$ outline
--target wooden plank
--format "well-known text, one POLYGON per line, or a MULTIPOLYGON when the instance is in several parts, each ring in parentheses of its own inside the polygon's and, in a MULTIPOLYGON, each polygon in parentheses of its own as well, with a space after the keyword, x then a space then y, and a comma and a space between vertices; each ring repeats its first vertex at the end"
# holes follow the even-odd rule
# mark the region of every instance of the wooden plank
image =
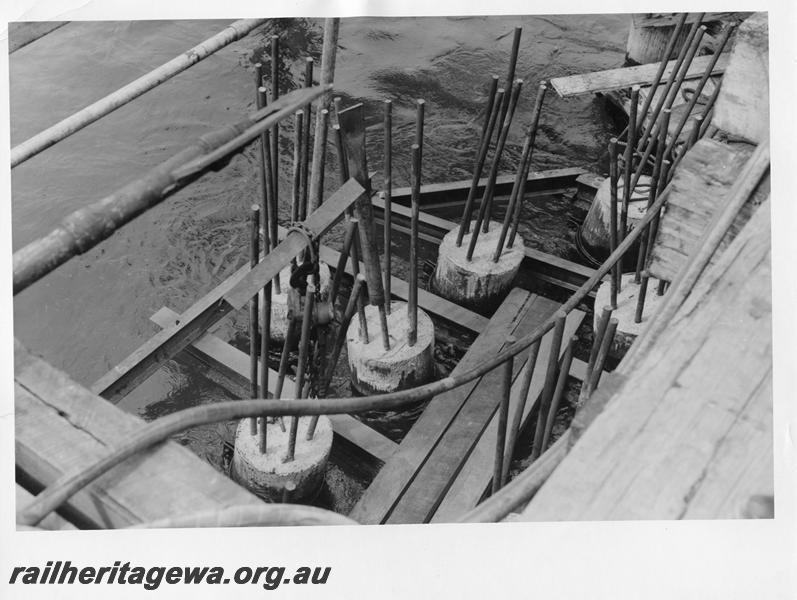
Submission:
MULTIPOLYGON (((681 16, 677 13, 664 14, 658 13, 649 13, 647 14, 633 14, 634 25, 641 27, 674 27, 681 16)), ((704 15, 701 21, 704 24, 723 20, 744 18, 753 13, 747 12, 709 12, 704 15)), ((689 25, 695 22, 697 17, 697 13, 689 13, 684 24, 689 25)))
MULTIPOLYGON (((579 264, 526 246, 523 267, 530 269, 536 278, 547 274, 552 281, 563 284, 567 282, 575 289, 594 274, 594 269, 579 264)), ((445 234, 459 226, 457 224, 425 212, 419 212, 419 224, 435 234, 439 243, 445 234)), ((410 219, 410 208, 397 204, 392 204, 393 226, 399 228, 410 219)), ((373 196, 372 201, 379 214, 384 214, 384 200, 373 196)))
MULTIPOLYGON (((454 480, 431 518, 431 523, 453 522, 478 504, 491 487, 498 423, 498 416, 494 415, 486 429, 454 480)), ((527 427, 530 415, 538 400, 543 388, 545 376, 545 368, 550 352, 552 332, 548 332, 542 339, 536 367, 530 384, 521 422, 521 429, 527 427)), ((575 334, 584 317, 583 311, 573 310, 567 317, 563 338, 567 340, 575 334)), ((516 379, 512 389, 508 422, 512 423, 520 404, 520 382, 516 379)), ((570 375, 578 379, 583 379, 586 363, 575 359, 571 367, 570 375)), ((564 351, 564 346, 560 351, 560 357, 564 351)))
MULTIPOLYGON (((476 385, 476 380, 431 399, 425 410, 407 434, 394 455, 384 466, 349 515, 360 523, 369 524, 381 523, 389 514, 395 502, 424 462, 439 438, 456 416, 464 401, 476 385)), ((524 310, 531 297, 528 292, 514 288, 492 317, 488 326, 479 336, 453 370, 452 376, 478 366, 485 359, 492 356, 504 346, 508 336, 513 329, 515 321, 524 310)))
POLYGON ((771 277, 771 237, 769 233, 769 202, 765 202, 715 264, 708 266, 686 300, 647 354, 635 360, 633 372, 623 372, 623 363, 618 370, 628 379, 584 433, 522 514, 525 520, 571 520, 713 518, 739 518, 741 499, 773 489, 771 410, 772 334, 771 277))
MULTIPOLYGON (((590 93, 604 92, 621 89, 629 88, 635 85, 651 85, 660 63, 648 63, 643 65, 594 72, 550 79, 551 84, 560 96, 564 98, 590 93)), ((702 77, 712 57, 707 55, 696 57, 690 65, 685 78, 687 80, 702 77)), ((711 74, 717 75, 725 72, 728 62, 728 53, 720 56, 711 74)), ((661 78, 661 84, 666 83, 671 76, 676 60, 670 60, 661 78)))
MULTIPOLYGON (((240 386, 249 387, 249 356, 212 334, 205 334, 185 350, 210 367, 221 371, 240 386)), ((332 423, 334 432, 381 461, 386 463, 399 445, 372 428, 349 415, 327 415, 332 423)), ((165 306, 152 316, 151 320, 162 327, 168 327, 182 316, 165 306)), ((269 391, 273 397, 278 376, 276 371, 269 369, 269 391)), ((287 376, 288 384, 284 386, 281 398, 293 398, 292 377, 287 376)))
MULTIPOLYGON (((674 279, 704 236, 716 212, 723 205, 724 199, 753 150, 753 146, 746 144, 727 144, 711 139, 702 139, 692 147, 684 157, 671 183, 669 196, 652 251, 648 269, 653 277, 670 281, 674 279)), ((769 180, 768 175, 733 223, 719 250, 726 248, 750 217, 752 213, 769 192, 769 180)))
MULTIPOLYGON (((119 400, 159 369, 161 365, 196 340, 231 311, 240 309, 306 246, 305 236, 295 232, 287 237, 265 258, 252 270, 247 265, 183 313, 181 322, 159 332, 91 386, 93 392, 115 402, 119 400)), ((305 226, 317 237, 329 230, 340 218, 344 210, 366 191, 355 180, 350 180, 340 188, 305 221, 305 226)))
POLYGON ((770 92, 769 46, 768 13, 760 12, 745 20, 737 29, 726 76, 723 78, 722 89, 715 105, 712 125, 732 135, 737 136, 755 143, 760 143, 770 138, 770 92))
MULTIPOLYGON (((480 379, 474 390, 469 394, 456 418, 445 431, 393 509, 386 523, 423 523, 428 522, 496 412, 500 401, 501 369, 495 369, 480 379)), ((517 339, 529 334, 547 320, 558 309, 559 304, 542 297, 534 296, 516 322, 511 335, 517 339)), ((525 362, 521 353, 520 359, 513 361, 513 381, 518 377, 525 362)), ((547 364, 547 357, 542 357, 542 365, 547 364)))
MULTIPOLYGON (((142 427, 144 423, 141 419, 125 412, 81 386, 40 358, 31 354, 19 341, 15 339, 15 443, 17 468, 29 479, 43 487, 51 484, 61 476, 92 464, 109 453, 124 438, 142 427)), ((120 528, 156 519, 205 510, 217 510, 240 504, 261 504, 259 499, 180 445, 170 441, 132 457, 96 480, 68 501, 67 507, 85 521, 99 528, 120 528)))
POLYGON ((69 23, 68 21, 48 21, 44 22, 8 22, 9 55, 23 47, 35 41, 57 29, 69 23))
MULTIPOLYGON (((468 180, 421 185, 420 202, 422 206, 455 200, 466 200, 472 181, 468 180)), ((563 183, 570 183, 577 177, 587 172, 585 168, 569 167, 536 172, 532 172, 528 176, 524 190, 528 192, 544 190, 548 188, 561 188, 563 183)), ((514 182, 515 174, 506 174, 497 176, 495 187, 495 196, 510 195, 514 182)), ((398 203, 409 203, 411 198, 411 186, 392 189, 392 201, 398 203)), ((483 194, 488 178, 483 178, 478 181, 477 193, 479 197, 483 194)))

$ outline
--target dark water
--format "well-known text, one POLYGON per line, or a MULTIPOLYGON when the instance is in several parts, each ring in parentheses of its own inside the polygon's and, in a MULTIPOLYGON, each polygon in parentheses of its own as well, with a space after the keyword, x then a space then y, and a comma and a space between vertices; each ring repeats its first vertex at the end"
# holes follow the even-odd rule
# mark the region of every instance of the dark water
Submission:
MULTIPOLYGON (((394 101, 394 180, 397 187, 409 183, 409 149, 414 133, 414 99, 427 100, 423 174, 425 183, 466 179, 470 175, 490 74, 505 76, 514 25, 524 26, 517 75, 526 80, 502 167, 510 173, 521 151, 522 126, 529 118, 538 81, 542 79, 621 65, 628 24, 626 15, 550 17, 359 18, 342 20, 336 71, 336 92, 346 103, 365 102, 370 166, 377 170, 382 161, 381 104, 386 97, 394 101)), ((235 157, 223 171, 209 174, 150 211, 84 256, 72 260, 15 298, 15 334, 25 345, 88 386, 158 330, 148 317, 164 305, 181 312, 244 263, 248 236, 246 214, 259 193, 254 149, 235 157)), ((271 34, 281 35, 286 89, 302 79, 304 57, 309 53, 320 61, 321 23, 303 18, 274 21, 268 27, 225 49, 12 171, 13 245, 15 250, 50 231, 68 213, 112 192, 184 147, 197 137, 253 109, 253 63, 262 59, 271 34)), ((222 29, 226 21, 71 23, 10 56, 11 142, 13 146, 143 74, 222 29)), ((590 97, 561 100, 552 90, 545 99, 533 169, 579 166, 600 170, 609 122, 602 103, 590 97)), ((181 408, 221 399, 227 395, 187 361, 172 361, 120 403, 124 408, 150 419, 181 408)), ((567 206, 561 199, 535 199, 524 211, 521 232, 529 244, 561 256, 569 253, 567 206)), ((179 440, 218 465, 220 441, 229 435, 230 423, 185 432, 179 440)), ((215 333, 226 339, 243 339, 248 323, 244 310, 224 321, 215 333)), ((291 125, 283 128, 281 190, 289 192, 291 125)), ((398 240, 394 269, 400 276, 406 269, 398 240)), ((340 373, 333 392, 347 396, 344 371, 340 373)), ((438 351, 441 367, 452 357, 443 346, 438 351)), ((434 255, 427 250, 424 254, 428 270, 434 255)), ((332 191, 336 178, 327 176, 327 190, 332 191)), ((339 232, 332 232, 330 246, 339 242, 339 232)), ((287 218, 286 200, 280 214, 287 218)))

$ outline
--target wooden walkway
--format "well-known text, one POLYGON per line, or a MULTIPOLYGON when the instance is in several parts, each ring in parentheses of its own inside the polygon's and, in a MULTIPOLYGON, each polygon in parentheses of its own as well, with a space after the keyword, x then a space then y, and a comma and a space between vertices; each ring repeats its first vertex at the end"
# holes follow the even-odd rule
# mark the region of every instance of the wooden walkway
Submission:
MULTIPOLYGON (((490 484, 495 433, 495 416, 500 399, 497 392, 499 373, 490 373, 482 378, 433 398, 392 457, 379 473, 353 510, 350 516, 361 523, 418 523, 451 519, 477 504, 490 484)), ((461 373, 477 366, 505 346, 510 336, 521 337, 531 332, 558 308, 559 304, 514 288, 507 298, 451 374, 461 373)), ((584 314, 574 310, 568 321, 564 338, 574 333, 584 314)), ((514 363, 513 382, 523 368, 525 355, 514 363)), ((537 364, 546 364, 549 342, 541 348, 537 364)), ((539 395, 541 384, 538 380, 532 385, 528 413, 532 407, 532 394, 539 395)))
MULTIPOLYGON (((61 476, 91 465, 102 458, 124 438, 144 425, 144 421, 123 411, 75 382, 40 358, 31 353, 15 339, 15 455, 18 478, 27 488, 36 491, 53 483, 61 476)), ((84 528, 121 528, 175 515, 207 510, 219 510, 233 505, 258 504, 262 501, 215 469, 183 446, 170 441, 130 458, 80 491, 67 502, 66 511, 70 519, 84 528)))
MULTIPOLYGON (((753 152, 754 146, 742 143, 727 144, 711 139, 701 139, 686 154, 672 180, 666 210, 661 220, 648 269, 652 276, 671 282, 687 262, 688 257, 699 244, 706 233, 714 215, 720 207, 739 172, 753 152)), ((749 219, 754 210, 769 193, 769 175, 767 175, 751 198, 739 213, 717 252, 718 256, 749 219)))
POLYGON ((521 520, 722 519, 748 517, 751 497, 773 495, 771 242, 769 219, 770 205, 766 200, 723 254, 708 266, 666 330, 657 339, 649 352, 637 360, 631 373, 622 362, 617 370, 621 382, 603 411, 594 420, 523 512, 521 520))

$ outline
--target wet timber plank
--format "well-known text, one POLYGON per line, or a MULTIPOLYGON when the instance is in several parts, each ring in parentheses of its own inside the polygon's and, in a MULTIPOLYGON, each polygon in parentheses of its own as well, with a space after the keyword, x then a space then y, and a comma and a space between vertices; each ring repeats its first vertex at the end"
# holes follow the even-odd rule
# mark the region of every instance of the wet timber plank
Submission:
MULTIPOLYGON (((430 522, 452 522, 478 504, 491 487, 499 416, 495 413, 470 454, 467 458, 436 509, 430 522)), ((535 370, 530 384, 521 422, 521 430, 527 426, 531 412, 535 407, 543 388, 545 376, 545 366, 550 355, 552 335, 550 331, 542 340, 535 370)), ((574 310, 567 316, 563 340, 567 340, 575 334, 584 317, 583 311, 574 310)), ((516 377, 511 390, 508 422, 512 424, 515 414, 520 406, 520 380, 516 377)), ((581 361, 575 361, 571 367, 570 376, 583 379, 586 364, 581 361)), ((564 351, 563 347, 560 351, 560 358, 564 351)), ((527 367, 524 359, 522 367, 527 367)), ((525 357, 526 352, 519 357, 525 357)))
POLYGON ((757 494, 771 494, 773 490, 771 237, 769 230, 769 201, 765 202, 714 264, 708 266, 667 327, 646 354, 634 361, 633 372, 626 373, 622 362, 618 370, 627 378, 523 512, 523 521, 710 518, 741 518, 748 498, 757 494))
MULTIPOLYGON (((239 388, 249 389, 249 356, 212 334, 205 334, 185 350, 211 368, 221 371, 226 377, 234 381, 239 388)), ((334 432, 365 451, 382 462, 387 462, 399 445, 372 428, 349 415, 327 415, 332 423, 334 432)), ((165 306, 152 316, 151 320, 162 327, 167 327, 180 318, 179 314, 165 306)), ((278 376, 276 371, 269 369, 269 391, 273 396, 278 376)), ((291 398, 293 386, 286 384, 283 388, 282 398, 291 398)), ((286 382, 292 381, 292 377, 286 376, 286 382)))
MULTIPOLYGON (((26 478, 43 487, 51 484, 63 475, 84 468, 102 458, 124 438, 142 427, 145 421, 125 412, 73 381, 67 376, 27 350, 19 341, 15 339, 15 437, 16 465, 26 478)), ((67 502, 70 512, 79 516, 81 520, 99 528, 119 528, 171 516, 204 510, 218 510, 229 506, 262 503, 259 499, 180 445, 170 441, 132 457, 93 482, 67 502)))
MULTIPOLYGON (((560 96, 564 98, 590 93, 594 93, 629 88, 635 85, 650 85, 661 63, 656 62, 637 66, 613 69, 550 79, 551 84, 560 96)), ((702 77, 712 57, 708 55, 696 57, 690 65, 685 78, 687 80, 702 77)), ((728 64, 729 54, 725 53, 719 57, 712 74, 717 75, 723 73, 728 64)), ((670 60, 661 78, 661 84, 666 83, 671 74, 676 61, 670 60)))
MULTIPOLYGON (((428 522, 485 431, 496 412, 500 401, 501 369, 495 369, 481 378, 475 388, 468 396, 456 418, 446 430, 393 509, 386 523, 421 523, 428 522)), ((511 335, 516 338, 520 338, 532 332, 558 309, 560 304, 539 296, 533 296, 515 325, 511 335)), ((513 363, 513 382, 517 379, 525 363, 523 353, 513 363)), ((550 348, 545 356, 540 352, 539 365, 546 365, 550 348)), ((487 472, 492 471, 492 460, 490 460, 487 472)), ((570 332, 574 331, 571 325, 570 332)))
MULTIPOLYGON (((711 139, 701 139, 685 155, 671 182, 669 197, 661 220, 648 267, 651 276, 671 282, 677 275, 706 233, 716 212, 722 207, 727 193, 756 146, 746 144, 727 144, 711 139)), ((718 250, 719 254, 738 233, 769 191, 769 176, 767 176, 737 216, 718 250)))
MULTIPOLYGON (((465 401, 478 382, 474 381, 463 385, 433 398, 405 437, 394 455, 381 470, 355 506, 350 516, 362 524, 374 524, 383 522, 389 514, 395 502, 412 479, 440 437, 456 416, 465 401)), ((501 349, 515 326, 516 320, 524 313, 532 297, 528 292, 514 288, 495 313, 487 327, 474 342, 452 372, 453 376, 475 367, 501 349)))

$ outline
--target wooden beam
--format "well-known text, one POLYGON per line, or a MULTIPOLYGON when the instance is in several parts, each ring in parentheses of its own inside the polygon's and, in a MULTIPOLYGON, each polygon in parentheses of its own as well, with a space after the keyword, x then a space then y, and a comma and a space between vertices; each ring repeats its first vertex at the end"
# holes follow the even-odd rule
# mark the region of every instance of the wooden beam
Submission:
MULTIPOLYGON (((528 268, 534 277, 545 280, 568 289, 576 289, 594 274, 594 269, 579 264, 526 246, 523 267, 528 268)), ((419 216, 419 222, 424 232, 420 235, 431 241, 441 241, 444 235, 458 226, 457 224, 422 211, 419 216)), ((395 229, 401 230, 410 219, 410 208, 395 203, 391 205, 393 218, 392 223, 395 229)), ((372 203, 380 216, 384 213, 384 201, 377 197, 372 197, 372 203)))
MULTIPOLYGON (((205 334, 184 350, 211 368, 220 371, 236 384, 236 389, 249 387, 249 356, 212 334, 205 334)), ((380 461, 385 462, 392 456, 398 446, 396 443, 350 415, 329 415, 335 433, 346 439, 380 461)), ((170 326, 181 319, 181 315, 165 306, 151 316, 151 320, 163 328, 170 326)), ((270 368, 269 391, 273 396, 278 376, 277 372, 270 368)), ((283 388, 282 398, 291 398, 293 387, 290 383, 283 388)), ((289 375, 288 380, 293 381, 289 375)))
MULTIPOLYGON (((156 334, 93 385, 92 392, 116 402, 159 369, 161 365, 199 338, 211 327, 232 311, 240 309, 287 265, 307 244, 305 237, 297 232, 292 232, 254 268, 244 267, 184 312, 180 322, 156 334)), ((365 189, 354 180, 349 180, 310 216, 305 221, 305 227, 317 238, 334 226, 344 211, 365 193, 365 189)))
MULTIPOLYGON (((574 180, 579 176, 589 172, 585 169, 576 167, 571 167, 530 173, 527 179, 523 192, 539 192, 562 188, 568 185, 575 186, 574 180)), ((436 205, 443 202, 460 201, 464 203, 469 191, 471 179, 451 182, 428 184, 421 186, 420 194, 421 206, 436 205)), ((508 196, 514 183, 515 175, 511 174, 497 176, 495 191, 496 196, 508 196)), ((411 187, 403 187, 393 189, 392 200, 409 205, 411 194, 411 187)), ((483 178, 478 181, 477 193, 480 198, 487 184, 487 178, 483 178)))
MULTIPOLYGON (((551 84, 560 96, 564 98, 590 93, 604 92, 621 89, 629 88, 635 85, 649 86, 652 82, 658 69, 660 63, 650 63, 642 65, 594 72, 551 79, 551 84)), ((687 80, 702 77, 712 56, 700 56, 695 58, 689 67, 685 79, 687 80)), ((720 56, 712 73, 714 76, 725 72, 728 62, 728 52, 720 56)), ((673 60, 668 62, 660 83, 665 84, 672 75, 672 69, 677 61, 673 60)))
MULTIPOLYGON (((432 523, 454 522, 465 513, 475 507, 490 490, 498 424, 498 415, 493 415, 492 419, 448 489, 442 498, 431 519, 432 523)), ((536 368, 530 384, 521 421, 521 430, 527 426, 530 415, 535 407, 543 387, 545 376, 544 366, 547 362, 551 347, 552 331, 542 338, 536 368)), ((567 317, 563 339, 569 339, 576 332, 584 317, 583 311, 574 310, 567 317)), ((520 384, 516 378, 511 391, 508 422, 512 424, 514 416, 520 405, 520 384)), ((575 359, 571 365, 570 376, 583 380, 587 364, 575 359)), ((560 356, 565 351, 563 346, 560 350, 560 356)))
MULTIPOLYGON (((373 524, 382 523, 388 517, 396 502, 435 446, 440 437, 456 416, 470 392, 474 389, 479 381, 473 381, 431 399, 424 411, 405 437, 394 456, 381 470, 356 505, 349 516, 362 524, 373 524)), ((477 366, 503 348, 519 316, 525 309, 531 297, 528 292, 514 288, 495 313, 488 326, 471 346, 452 372, 452 376, 477 366)))
MULTIPOLYGON (((482 377, 466 399, 455 418, 439 438, 437 443, 396 504, 385 522, 390 523, 424 523, 429 521, 465 463, 482 437, 497 410, 500 399, 495 391, 499 388, 502 374, 500 369, 496 369, 482 377)), ((530 333, 547 320, 558 309, 559 304, 539 296, 533 296, 517 319, 511 335, 518 339, 530 333)), ((517 379, 525 363, 525 354, 520 354, 513 362, 513 381, 517 379)), ((488 453, 490 466, 484 474, 490 481, 493 453, 488 453)), ((546 365, 547 356, 541 356, 539 365, 546 365)), ((476 499, 485 491, 482 487, 476 499)), ((495 438, 493 438, 493 452, 495 447, 495 438)))
MULTIPOLYGON (((635 25, 639 27, 674 27, 679 19, 680 14, 676 13, 665 14, 657 13, 649 13, 645 14, 636 14, 632 15, 633 20, 635 25)), ((723 20, 734 19, 741 19, 752 14, 751 12, 708 12, 703 17, 701 23, 710 23, 723 20)), ((686 19, 685 24, 689 25, 695 22, 697 17, 697 13, 690 13, 686 19)))
MULTIPOLYGON (((17 468, 26 478, 42 487, 50 485, 63 475, 87 467, 104 457, 126 437, 144 426, 144 420, 123 411, 80 385, 32 353, 15 339, 15 444, 17 468)), ((217 510, 238 504, 261 504, 260 500, 179 444, 169 441, 128 459, 80 491, 66 503, 66 507, 83 521, 99 528, 121 528, 161 518, 205 510, 217 510)))

